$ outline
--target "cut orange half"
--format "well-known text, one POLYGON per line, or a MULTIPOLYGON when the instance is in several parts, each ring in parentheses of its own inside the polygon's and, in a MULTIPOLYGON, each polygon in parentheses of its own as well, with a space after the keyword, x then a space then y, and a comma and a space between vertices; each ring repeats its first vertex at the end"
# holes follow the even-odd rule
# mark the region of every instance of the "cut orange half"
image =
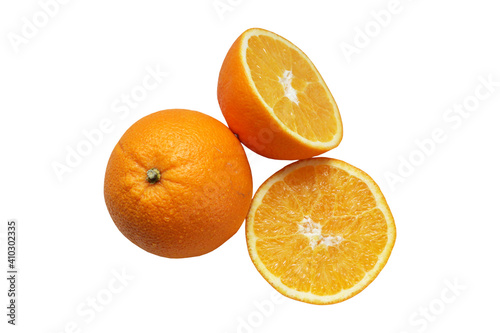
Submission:
POLYGON ((396 230, 392 215, 385 199, 376 183, 363 171, 342 161, 328 158, 314 158, 293 163, 273 175, 256 192, 247 218, 246 227, 247 243, 251 259, 260 273, 277 291, 290 298, 313 304, 329 304, 341 302, 359 293, 374 280, 387 262, 395 242, 396 230))
POLYGON ((339 145, 342 138, 342 123, 336 103, 325 82, 309 58, 296 46, 281 36, 263 29, 254 28, 246 31, 236 40, 228 52, 221 68, 218 84, 218 101, 224 116, 230 128, 248 148, 264 156, 277 159, 304 159, 323 153, 339 145))

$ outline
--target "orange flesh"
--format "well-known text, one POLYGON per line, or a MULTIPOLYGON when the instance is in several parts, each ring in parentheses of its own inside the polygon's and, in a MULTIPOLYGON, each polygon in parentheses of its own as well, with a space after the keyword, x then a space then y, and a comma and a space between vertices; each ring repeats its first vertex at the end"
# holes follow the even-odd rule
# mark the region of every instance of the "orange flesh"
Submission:
POLYGON ((292 131, 311 141, 328 142, 332 140, 337 130, 336 121, 334 117, 335 112, 331 96, 322 79, 305 55, 292 48, 280 40, 263 35, 256 35, 249 38, 246 53, 246 61, 250 69, 251 77, 260 95, 267 105, 273 109, 274 115, 292 131))
POLYGON ((373 269, 387 243, 387 223, 383 214, 377 206, 375 198, 365 182, 343 170, 328 165, 304 166, 293 171, 281 180, 277 181, 269 188, 255 214, 254 233, 256 237, 256 248, 259 258, 272 275, 280 278, 283 284, 298 291, 309 292, 320 296, 331 295, 352 287, 362 280, 366 273, 373 269))

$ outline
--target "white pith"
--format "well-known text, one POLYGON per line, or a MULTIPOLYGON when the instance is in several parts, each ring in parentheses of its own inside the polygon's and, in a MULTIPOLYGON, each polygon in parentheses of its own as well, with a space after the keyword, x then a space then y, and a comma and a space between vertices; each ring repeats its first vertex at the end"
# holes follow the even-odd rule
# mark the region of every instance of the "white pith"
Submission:
POLYGON ((293 74, 290 70, 285 70, 283 75, 284 76, 279 78, 279 82, 282 84, 284 91, 285 97, 286 97, 291 101, 297 105, 299 104, 299 101, 297 97, 297 92, 292 86, 293 74))
POLYGON ((321 224, 314 222, 309 216, 305 216, 298 226, 299 228, 298 232, 309 238, 310 245, 312 249, 322 244, 326 246, 332 246, 340 244, 343 240, 342 236, 336 235, 338 236, 327 236, 325 237, 322 233, 322 228, 321 224))

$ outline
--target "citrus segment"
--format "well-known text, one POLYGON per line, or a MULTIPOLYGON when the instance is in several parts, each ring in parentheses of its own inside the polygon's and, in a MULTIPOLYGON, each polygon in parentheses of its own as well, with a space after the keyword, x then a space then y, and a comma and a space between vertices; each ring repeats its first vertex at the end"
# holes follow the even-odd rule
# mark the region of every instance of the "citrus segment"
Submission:
POLYGON ((265 279, 284 295, 301 301, 318 304, 328 304, 340 302, 357 294, 373 281, 387 261, 395 241, 396 232, 393 218, 385 199, 376 183, 364 172, 342 161, 326 158, 317 158, 296 162, 284 168, 268 179, 259 189, 255 195, 247 218, 246 229, 249 252, 253 262, 265 279))

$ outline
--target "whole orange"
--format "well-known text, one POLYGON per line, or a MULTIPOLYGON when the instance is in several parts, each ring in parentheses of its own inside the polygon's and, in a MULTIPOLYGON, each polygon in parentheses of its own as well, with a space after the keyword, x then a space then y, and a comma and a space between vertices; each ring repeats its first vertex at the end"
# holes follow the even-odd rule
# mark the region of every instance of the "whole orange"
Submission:
POLYGON ((236 137, 227 127, 217 120, 200 112, 180 109, 173 109, 156 112, 141 119, 131 126, 121 138, 111 154, 107 167, 104 184, 104 197, 109 212, 118 229, 132 242, 146 251, 164 257, 179 258, 203 255, 217 248, 237 232, 247 214, 252 196, 252 179, 249 164, 242 146, 236 137))

